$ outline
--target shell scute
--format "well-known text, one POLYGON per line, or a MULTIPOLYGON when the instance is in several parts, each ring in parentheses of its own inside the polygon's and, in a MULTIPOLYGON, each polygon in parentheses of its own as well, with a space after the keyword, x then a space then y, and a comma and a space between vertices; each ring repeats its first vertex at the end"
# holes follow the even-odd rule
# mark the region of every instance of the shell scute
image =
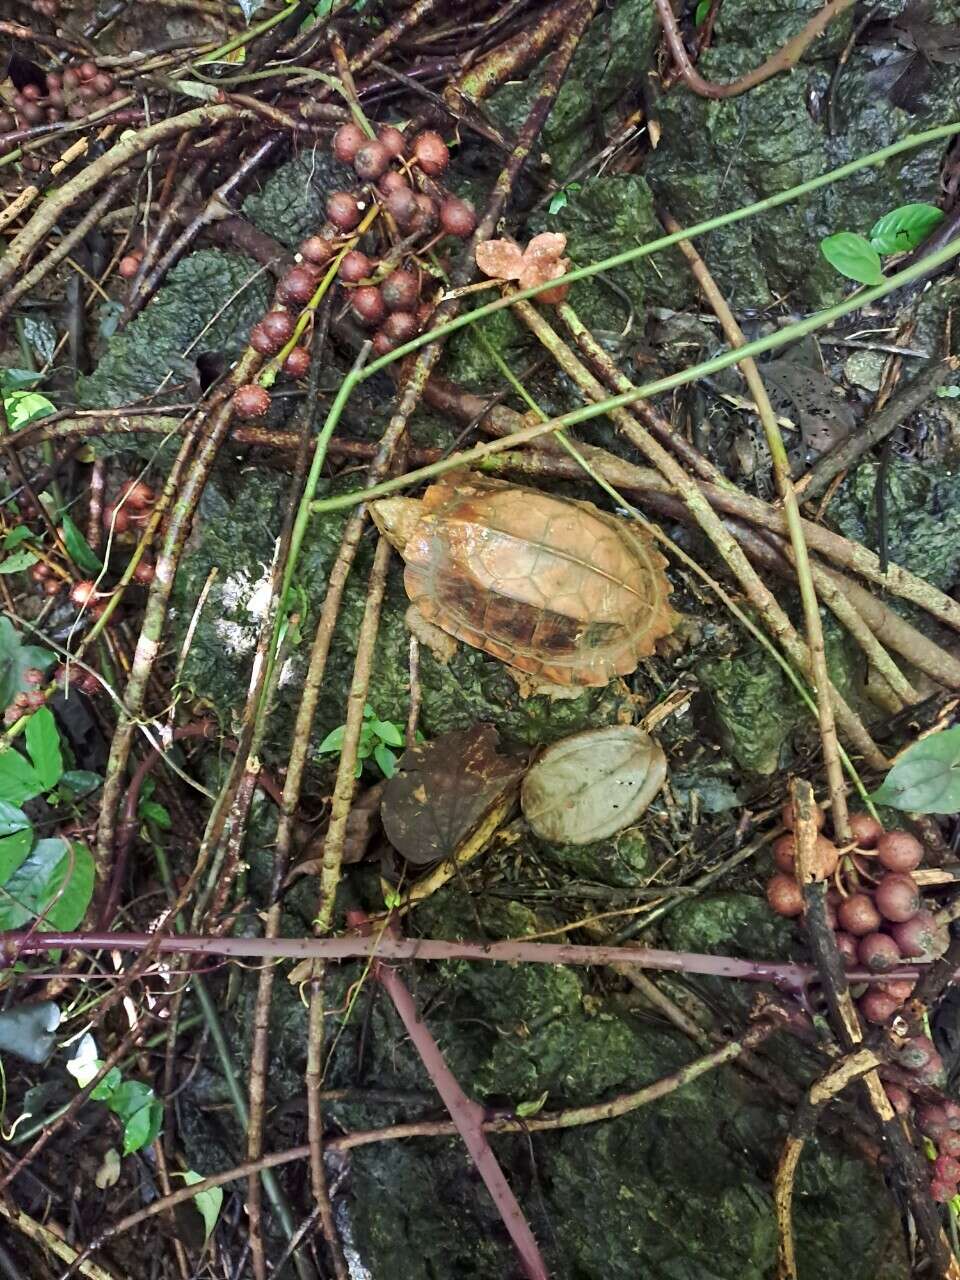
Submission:
POLYGON ((669 583, 663 571, 666 561, 637 529, 591 505, 475 476, 454 473, 426 491, 417 525, 403 548, 406 592, 424 618, 461 640, 494 655, 518 669, 558 684, 600 685, 635 668, 640 658, 652 654, 656 641, 671 631, 676 617, 668 605, 669 583))

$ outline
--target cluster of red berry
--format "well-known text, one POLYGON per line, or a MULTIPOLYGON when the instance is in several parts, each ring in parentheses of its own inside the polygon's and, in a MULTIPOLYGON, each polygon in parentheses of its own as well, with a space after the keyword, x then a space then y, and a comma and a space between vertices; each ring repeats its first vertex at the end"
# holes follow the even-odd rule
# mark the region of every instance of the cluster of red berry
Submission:
MULTIPOLYGON (((827 892, 827 913, 841 957, 847 967, 861 966, 876 974, 886 973, 913 959, 929 960, 943 954, 949 942, 948 932, 922 904, 919 888, 911 873, 922 863, 923 847, 911 833, 901 830, 887 831, 868 813, 850 815, 853 844, 842 848, 821 834, 816 840, 812 870, 817 878, 834 880, 827 892)), ((773 845, 773 857, 778 870, 767 884, 767 900, 776 913, 789 917, 802 915, 804 907, 803 895, 795 875, 796 847, 792 804, 786 804, 782 819, 789 832, 773 845)), ((867 985, 857 1000, 864 1019, 875 1024, 886 1024, 907 999, 915 985, 911 981, 892 979, 867 985)), ((819 826, 823 826, 824 814, 817 809, 819 826)))
MULTIPOLYGON (((924 1105, 917 1110, 915 1119, 918 1129, 936 1146, 937 1154, 934 1159, 930 1187, 932 1198, 940 1203, 946 1203, 958 1196, 958 1183, 960 1179, 960 1105, 950 1100, 941 1103, 924 1105)), ((898 1089, 891 1099, 895 1108, 903 1114, 903 1104, 898 1095, 903 1094, 909 1100, 905 1090, 898 1089)), ((889 1096, 892 1086, 886 1086, 889 1096)))
MULTIPOLYGON (((375 138, 370 138, 355 124, 345 124, 333 136, 333 153, 340 162, 351 165, 364 186, 358 192, 338 191, 331 194, 326 203, 327 223, 298 247, 298 262, 281 280, 276 294, 279 305, 264 315, 250 333, 250 343, 262 356, 275 356, 291 341, 296 325, 295 313, 313 297, 325 269, 363 219, 365 209, 374 200, 404 238, 400 252, 416 243, 420 253, 426 250, 434 236, 470 237, 476 226, 476 215, 470 203, 442 191, 434 181, 446 170, 450 155, 441 135, 429 130, 418 133, 410 142, 395 126, 382 127, 375 138)), ((372 341, 374 353, 381 356, 412 339, 428 325, 433 306, 421 300, 422 277, 419 269, 401 266, 396 248, 380 263, 356 248, 343 255, 336 278, 348 296, 352 316, 364 327, 375 330, 372 341)), ((233 399, 237 415, 247 418, 263 417, 270 407, 270 395, 264 387, 254 383, 239 387, 233 399)), ((306 348, 297 345, 287 355, 282 370, 292 378, 304 377, 311 359, 306 348)))
MULTIPOLYGON (((143 481, 129 481, 122 485, 113 503, 104 508, 102 520, 105 528, 112 536, 121 536, 147 520, 157 499, 155 491, 143 481)), ((72 603, 96 617, 103 612, 110 592, 100 592, 92 580, 83 580, 74 584, 70 592, 72 603)), ((47 595, 56 596, 66 585, 65 579, 59 576, 47 562, 39 561, 29 569, 30 577, 42 586, 47 595)), ((133 575, 134 581, 147 586, 154 579, 154 565, 144 556, 138 563, 133 575)))
POLYGON ((23 681, 33 687, 28 691, 22 691, 17 693, 9 705, 4 709, 3 720, 6 725, 11 725, 17 721, 23 716, 43 705, 46 700, 46 693, 39 687, 44 681, 43 672, 36 668, 29 668, 23 672, 23 681))
MULTIPOLYGON (((47 123, 55 123, 65 118, 78 119, 124 96, 109 73, 100 70, 93 60, 67 66, 62 72, 50 72, 45 75, 45 85, 31 81, 13 94, 9 104, 10 110, 0 109, 0 135, 19 129, 24 129, 47 123)), ((43 161, 38 154, 26 154, 21 161, 24 169, 33 173, 42 167, 43 161)))

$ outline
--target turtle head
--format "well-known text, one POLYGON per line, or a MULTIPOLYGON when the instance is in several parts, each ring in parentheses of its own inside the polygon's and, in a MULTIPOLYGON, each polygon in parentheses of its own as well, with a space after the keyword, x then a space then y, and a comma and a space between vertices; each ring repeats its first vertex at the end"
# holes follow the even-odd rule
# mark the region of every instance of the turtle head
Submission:
POLYGON ((370 504, 370 514, 380 533, 402 554, 421 518, 422 503, 418 500, 399 497, 392 497, 376 501, 370 504))

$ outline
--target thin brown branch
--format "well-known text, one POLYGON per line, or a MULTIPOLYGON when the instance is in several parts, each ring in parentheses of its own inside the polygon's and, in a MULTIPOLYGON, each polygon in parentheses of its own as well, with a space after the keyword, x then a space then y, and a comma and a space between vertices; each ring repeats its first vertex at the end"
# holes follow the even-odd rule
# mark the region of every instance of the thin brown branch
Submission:
POLYGON ((724 85, 703 78, 691 62, 669 0, 653 0, 677 69, 687 86, 698 95, 713 99, 721 99, 741 94, 782 72, 791 70, 798 62, 812 42, 821 34, 833 19, 852 7, 856 0, 831 0, 773 55, 751 71, 724 85))

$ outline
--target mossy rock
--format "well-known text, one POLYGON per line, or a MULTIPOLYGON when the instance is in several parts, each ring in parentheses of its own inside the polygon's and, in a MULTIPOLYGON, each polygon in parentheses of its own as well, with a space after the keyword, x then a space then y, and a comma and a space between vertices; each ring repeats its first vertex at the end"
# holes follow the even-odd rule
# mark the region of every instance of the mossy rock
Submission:
MULTIPOLYGON (((121 407, 153 395, 168 377, 172 387, 188 382, 187 399, 196 399, 199 385, 197 357, 214 352, 231 362, 245 349, 249 330, 266 308, 270 297, 270 286, 257 264, 246 255, 201 249, 182 259, 167 275, 165 283, 142 313, 123 331, 111 337, 94 373, 77 381, 78 405, 89 408, 121 407)), ((183 398, 183 393, 174 391, 174 398, 183 398)))
POLYGON ((615 887, 630 888, 642 885, 649 879, 655 864, 648 842, 642 832, 634 828, 622 832, 612 838, 583 845, 557 845, 537 840, 537 849, 542 859, 559 870, 584 881, 601 883, 615 887))
POLYGON ((336 161, 326 143, 320 143, 277 168, 264 183, 260 190, 246 197, 241 211, 254 225, 292 249, 307 236, 317 231, 326 219, 325 206, 328 195, 337 190, 353 190, 357 180, 353 170, 336 161))
MULTIPOLYGON (((945 467, 942 461, 926 463, 891 460, 886 476, 887 542, 890 559, 944 591, 949 591, 960 578, 960 472, 945 467)), ((879 463, 865 461, 851 473, 826 510, 844 536, 878 550, 876 493, 879 463)))
POLYGON ((752 895, 730 891, 700 896, 682 902, 663 920, 662 931, 666 947, 674 950, 724 954, 757 959, 785 959, 795 951, 796 930, 789 921, 773 913, 764 899, 752 895))

